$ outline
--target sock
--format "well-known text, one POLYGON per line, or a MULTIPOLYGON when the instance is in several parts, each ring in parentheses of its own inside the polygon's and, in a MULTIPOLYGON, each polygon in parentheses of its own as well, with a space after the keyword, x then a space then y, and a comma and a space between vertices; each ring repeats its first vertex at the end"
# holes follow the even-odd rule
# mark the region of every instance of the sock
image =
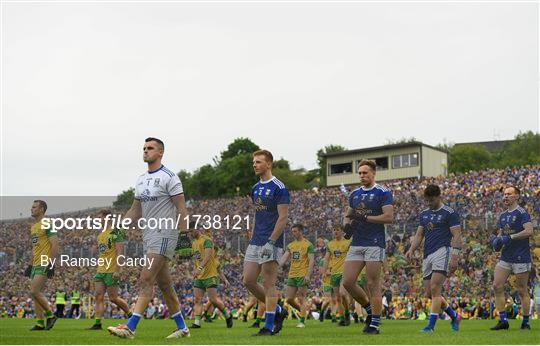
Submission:
POLYGON ((276 313, 274 312, 265 312, 265 323, 264 328, 269 329, 267 330, 273 331, 274 329, 274 324, 276 313))
POLYGON ((229 318, 230 317, 229 313, 225 307, 223 310, 221 310, 222 313, 225 318, 229 318))
POLYGON ((506 311, 502 311, 500 312, 499 313, 500 321, 503 322, 507 322, 507 316, 506 311))
POLYGON ((194 324, 200 326, 201 316, 202 315, 196 315, 195 318, 194 324))
POLYGON ((350 313, 348 309, 345 309, 344 315, 345 317, 345 319, 349 319, 350 321, 350 313))
POLYGON ((434 329, 438 316, 438 314, 434 313, 430 313, 429 318, 429 320, 427 328, 429 328, 434 329))
POLYGON ((127 318, 130 318, 133 314, 130 310, 127 314, 127 318))
POLYGON ((44 327, 45 326, 44 319, 38 319, 36 325, 42 327, 44 327))
POLYGON ((335 321, 333 322, 337 321, 337 317, 336 314, 332 314, 331 317, 332 317, 332 321, 335 321))
POLYGON ((243 321, 247 321, 247 314, 244 313, 243 316, 243 321))
POLYGON ((51 310, 49 310, 45 312, 46 318, 50 318, 53 317, 53 314, 51 310))
POLYGON ((300 318, 300 323, 304 324, 303 323, 305 322, 305 318, 306 317, 302 316, 300 318))
POLYGON ((101 319, 100 318, 96 318, 95 323, 95 325, 101 325, 101 319))
POLYGON ((457 319, 457 313, 452 309, 450 305, 448 305, 444 310, 451 318, 453 321, 456 317, 457 319))
POLYGON ((528 325, 529 323, 529 317, 531 316, 527 315, 523 315, 522 325, 528 325))
POLYGON ((372 315, 372 319, 370 324, 370 328, 371 327, 378 329, 379 328, 380 320, 380 315, 372 315))
POLYGON ((131 317, 128 319, 127 326, 131 331, 135 331, 136 328, 138 323, 142 316, 142 315, 137 313, 133 313, 131 317))
POLYGON ((366 303, 368 304, 361 306, 365 309, 368 316, 371 315, 372 315, 372 310, 371 305, 370 303, 366 303))
POLYGON ((255 323, 256 322, 258 325, 261 321, 261 318, 258 316, 257 315, 255 323))
POLYGON ((280 305, 278 304, 276 304, 276 308, 275 312, 276 314, 280 314, 282 311, 282 309, 280 305))
POLYGON ((180 312, 179 310, 178 312, 171 316, 171 317, 175 322, 178 330, 182 330, 186 329, 185 321, 184 321, 181 310, 180 312))

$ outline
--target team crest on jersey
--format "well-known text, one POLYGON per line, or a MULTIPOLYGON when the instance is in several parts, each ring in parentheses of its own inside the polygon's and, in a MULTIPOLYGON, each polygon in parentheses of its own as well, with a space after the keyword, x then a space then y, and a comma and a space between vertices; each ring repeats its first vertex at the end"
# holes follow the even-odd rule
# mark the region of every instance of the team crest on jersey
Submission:
POLYGON ((198 251, 197 250, 194 254, 195 259, 199 260, 200 258, 201 260, 201 253, 198 251))
POLYGON ((39 238, 37 235, 32 235, 32 243, 35 244, 38 242, 39 238))
POLYGON ((156 178, 154 181, 154 187, 158 187, 160 182, 160 178, 156 178))
POLYGON ((294 251, 292 254, 292 258, 295 260, 301 259, 300 258, 300 253, 298 251, 294 251))
POLYGON ((374 194, 370 194, 369 196, 369 200, 372 201, 374 199, 375 195, 374 194))
POLYGON ((269 190, 268 188, 265 193, 266 196, 269 196, 271 192, 270 188, 269 190))
POLYGON ((334 250, 333 254, 334 254, 335 257, 341 257, 341 251, 339 250, 334 250))

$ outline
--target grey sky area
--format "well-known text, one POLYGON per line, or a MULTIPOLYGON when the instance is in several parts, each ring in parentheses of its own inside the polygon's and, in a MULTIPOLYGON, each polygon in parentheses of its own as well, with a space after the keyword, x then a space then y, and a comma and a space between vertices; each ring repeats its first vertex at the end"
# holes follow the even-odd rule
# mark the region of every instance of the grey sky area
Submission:
POLYGON ((326 144, 341 144, 351 149, 385 144, 386 140, 413 136, 431 145, 444 141, 463 142, 513 138, 519 131, 538 130, 538 4, 532 3, 180 3, 44 3, 2 4, 2 195, 115 195, 133 184, 146 167, 142 160, 143 139, 148 136, 161 137, 166 143, 165 164, 174 171, 191 170, 209 162, 236 137, 250 137, 254 142, 291 161, 293 167, 315 168, 315 152, 326 144))

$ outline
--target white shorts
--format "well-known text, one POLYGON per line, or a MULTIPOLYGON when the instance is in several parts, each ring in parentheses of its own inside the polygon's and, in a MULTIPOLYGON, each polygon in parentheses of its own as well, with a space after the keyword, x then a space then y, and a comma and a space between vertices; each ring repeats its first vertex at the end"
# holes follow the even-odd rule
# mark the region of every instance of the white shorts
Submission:
POLYGON ((501 260, 500 259, 496 266, 509 270, 514 274, 518 274, 526 272, 530 272, 532 267, 531 263, 512 263, 501 260))
POLYGON ((275 247, 276 251, 268 258, 261 258, 261 254, 263 246, 251 245, 251 244, 247 247, 245 255, 244 262, 252 262, 256 263, 261 264, 273 261, 279 261, 283 254, 283 248, 275 247))
POLYGON ((350 246, 346 257, 345 261, 355 261, 376 262, 380 262, 384 261, 385 257, 385 249, 380 247, 374 246, 350 246))
POLYGON ((148 239, 143 239, 143 252, 146 254, 156 254, 164 256, 169 259, 173 259, 175 253, 175 249, 177 244, 178 238, 151 237, 146 238, 148 239))
POLYGON ((430 278, 433 272, 444 272, 446 276, 449 270, 450 256, 451 254, 450 247, 442 247, 430 254, 423 260, 422 267, 423 279, 430 278))

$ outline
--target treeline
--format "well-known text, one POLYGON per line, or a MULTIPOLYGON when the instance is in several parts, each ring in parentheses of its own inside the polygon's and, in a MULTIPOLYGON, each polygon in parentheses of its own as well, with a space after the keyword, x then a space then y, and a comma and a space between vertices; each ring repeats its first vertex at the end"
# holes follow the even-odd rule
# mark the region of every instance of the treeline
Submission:
MULTIPOLYGON (((205 165, 192 172, 183 170, 178 173, 189 198, 199 199, 248 195, 252 186, 257 180, 252 168, 252 153, 261 148, 248 138, 237 138, 218 156, 213 158, 213 162, 205 165)), ((529 131, 517 135, 514 141, 505 144, 499 151, 491 152, 484 146, 476 144, 458 145, 440 143, 437 147, 448 151, 449 173, 460 173, 472 170, 481 170, 489 168, 503 168, 511 166, 522 166, 530 164, 540 164, 540 134, 529 131)), ((300 190, 309 188, 326 186, 326 161, 325 154, 347 150, 344 146, 336 145, 328 145, 316 152, 318 168, 313 170, 297 169, 291 169, 289 161, 282 157, 278 159, 274 158, 273 174, 283 181, 289 190, 300 190)), ((125 207, 131 205, 133 198, 133 188, 122 192, 114 203, 114 207, 125 207)), ((387 143, 388 144, 414 142, 419 140, 412 138, 405 138, 387 143)))

